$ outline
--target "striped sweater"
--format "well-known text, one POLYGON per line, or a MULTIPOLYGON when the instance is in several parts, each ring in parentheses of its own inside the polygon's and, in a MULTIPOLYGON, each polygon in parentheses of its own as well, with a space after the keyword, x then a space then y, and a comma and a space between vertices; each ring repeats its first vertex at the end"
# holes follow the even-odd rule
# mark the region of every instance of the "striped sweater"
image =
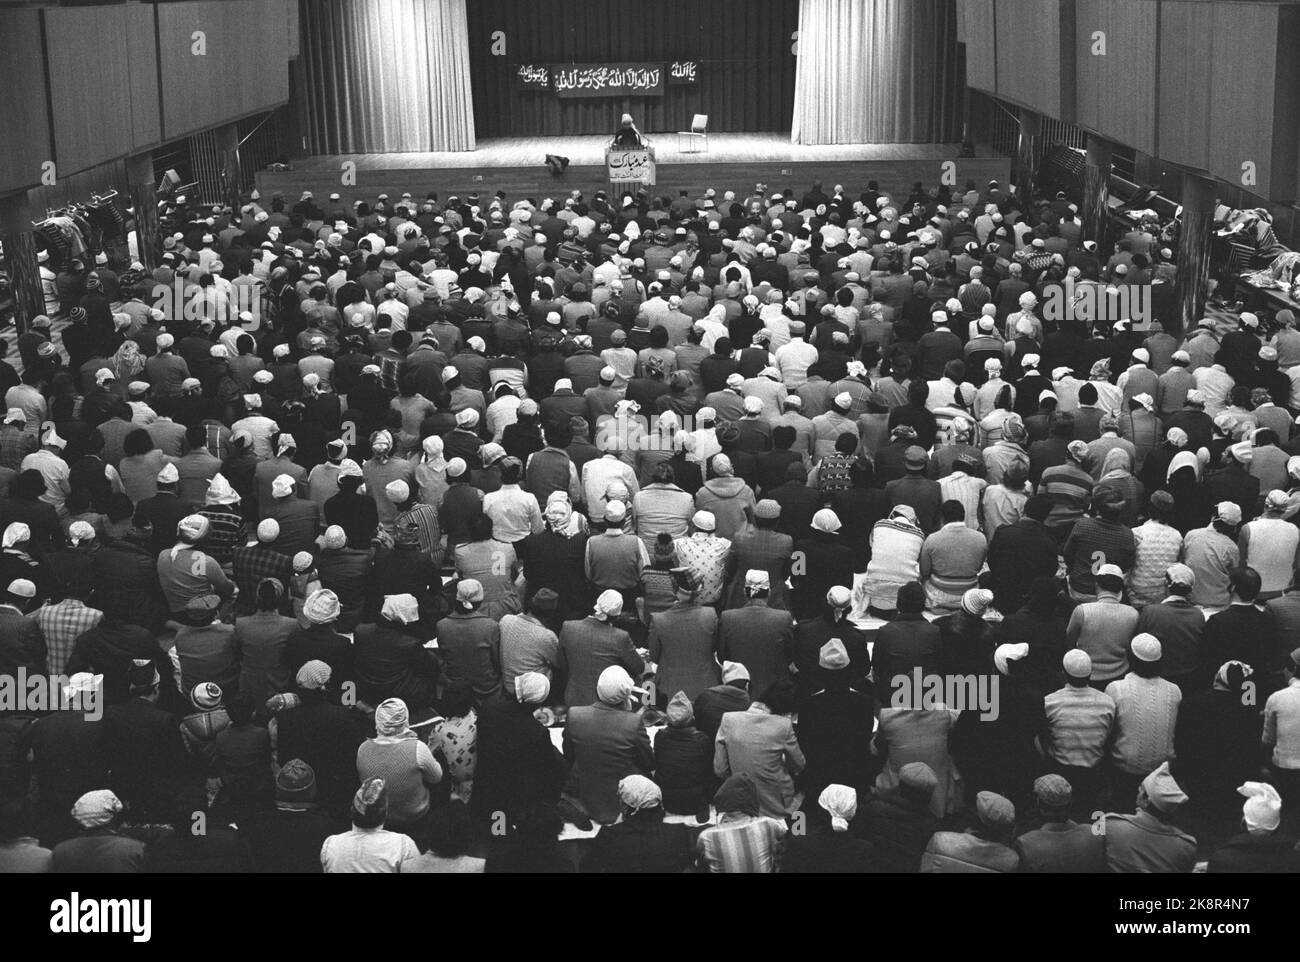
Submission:
POLYGON ((1049 728, 1047 751, 1050 757, 1060 764, 1074 767, 1093 768, 1100 762, 1105 752, 1105 745, 1115 718, 1115 703, 1109 695, 1087 686, 1081 687, 1067 686, 1045 695, 1044 700, 1045 713, 1049 728))

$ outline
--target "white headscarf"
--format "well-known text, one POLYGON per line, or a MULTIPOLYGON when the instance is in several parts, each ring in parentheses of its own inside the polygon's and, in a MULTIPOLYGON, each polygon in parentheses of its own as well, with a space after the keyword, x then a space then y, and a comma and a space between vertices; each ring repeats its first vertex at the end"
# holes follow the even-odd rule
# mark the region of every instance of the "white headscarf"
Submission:
POLYGON ((838 784, 830 784, 822 791, 818 799, 818 804, 831 815, 833 832, 844 832, 848 830, 850 821, 854 818, 857 810, 857 793, 854 788, 838 784))

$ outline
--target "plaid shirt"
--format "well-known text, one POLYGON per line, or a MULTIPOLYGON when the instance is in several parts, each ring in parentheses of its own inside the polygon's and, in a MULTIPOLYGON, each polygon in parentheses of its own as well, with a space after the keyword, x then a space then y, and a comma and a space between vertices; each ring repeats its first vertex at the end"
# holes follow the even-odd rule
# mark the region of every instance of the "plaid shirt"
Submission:
POLYGON ((246 525, 243 516, 237 512, 226 510, 219 506, 204 507, 198 513, 210 520, 210 530, 204 541, 204 550, 222 566, 230 564, 235 549, 246 541, 246 525))
POLYGON ((256 610, 256 592, 259 582, 265 578, 274 578, 280 581, 288 598, 293 573, 291 557, 261 543, 235 548, 233 552, 233 578, 240 591, 236 603, 236 613, 247 614, 256 610))
POLYGON ((86 632, 98 626, 103 617, 103 612, 85 605, 81 600, 70 598, 54 604, 48 604, 35 611, 34 617, 45 637, 47 649, 47 666, 51 675, 62 674, 73 649, 76 639, 86 632))
POLYGON ((38 439, 34 431, 20 430, 14 425, 1 425, 0 430, 0 466, 7 467, 17 471, 25 457, 38 449, 39 445, 38 439))

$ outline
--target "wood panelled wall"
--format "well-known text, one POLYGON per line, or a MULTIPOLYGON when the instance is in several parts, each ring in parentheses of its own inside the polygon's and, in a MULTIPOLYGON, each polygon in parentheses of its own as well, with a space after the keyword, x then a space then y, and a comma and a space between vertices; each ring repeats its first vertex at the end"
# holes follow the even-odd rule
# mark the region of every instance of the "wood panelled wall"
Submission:
POLYGON ((289 19, 282 0, 203 0, 199 2, 162 4, 157 7, 162 89, 164 139, 171 140, 288 101, 287 34, 289 19), (193 54, 194 32, 202 30, 206 40, 206 55, 193 54))
POLYGON ((42 173, 42 164, 53 159, 47 100, 44 94, 41 16, 38 9, 0 9, 0 63, 4 64, 8 76, 21 79, 18 84, 24 94, 30 91, 31 95, 7 95, 4 107, 0 111, 0 194, 22 186, 38 183, 42 173))
POLYGON ((0 109, 0 196, 40 185, 44 161, 55 161, 58 179, 100 167, 199 131, 288 102, 288 60, 297 50, 297 0, 194 0, 161 4, 143 3, 94 6, 0 9, 0 65, 17 82, 0 109), (201 56, 194 52, 194 31, 203 31, 206 50, 201 56))
POLYGON ((1168 161, 1200 170, 1285 205, 1296 202, 1300 173, 1300 5, 1292 2, 1237 0, 959 0, 969 86, 1056 118, 1072 121, 1107 138, 1168 161), (1243 176, 1254 176, 1254 184, 1243 184, 1243 176))

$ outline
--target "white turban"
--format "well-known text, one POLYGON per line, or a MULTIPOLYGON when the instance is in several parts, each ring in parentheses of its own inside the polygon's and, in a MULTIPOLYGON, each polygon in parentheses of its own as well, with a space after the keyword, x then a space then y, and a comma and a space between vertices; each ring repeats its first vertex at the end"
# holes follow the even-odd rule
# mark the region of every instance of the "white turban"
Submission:
POLYGON ((0 545, 6 549, 30 540, 31 532, 27 524, 20 522, 12 522, 5 529, 0 545))
POLYGON ((606 620, 621 613, 623 608, 623 596, 618 590, 608 589, 600 594, 595 603, 594 616, 601 620, 606 620))
POLYGON ((998 672, 1004 675, 1009 674, 1009 663, 1026 657, 1029 650, 1028 644, 1023 642, 1016 644, 1003 644, 994 651, 994 662, 998 672))
POLYGON ((382 616, 389 621, 399 622, 404 625, 413 623, 419 620, 420 616, 418 603, 415 597, 408 593, 385 596, 381 612, 382 616))
POLYGON ((1276 788, 1269 783, 1248 781, 1236 790, 1247 799, 1243 807, 1243 815, 1247 829, 1251 831, 1275 831, 1280 823, 1282 800, 1276 788))
POLYGON ((123 810, 123 805, 119 798, 110 790, 96 790, 85 794, 78 798, 70 813, 74 820, 83 828, 90 829, 104 826, 112 822, 115 816, 123 810))
POLYGON ((831 815, 833 832, 846 832, 857 810, 857 793, 854 788, 838 784, 830 784, 822 791, 818 799, 818 804, 831 815))
POLYGON ((525 672, 515 677, 515 693, 517 701, 523 704, 542 704, 549 696, 551 684, 547 676, 538 672, 525 672))
POLYGON ((658 808, 662 803, 662 791, 655 782, 643 775, 635 774, 621 778, 617 788, 620 801, 627 809, 638 811, 658 808))

